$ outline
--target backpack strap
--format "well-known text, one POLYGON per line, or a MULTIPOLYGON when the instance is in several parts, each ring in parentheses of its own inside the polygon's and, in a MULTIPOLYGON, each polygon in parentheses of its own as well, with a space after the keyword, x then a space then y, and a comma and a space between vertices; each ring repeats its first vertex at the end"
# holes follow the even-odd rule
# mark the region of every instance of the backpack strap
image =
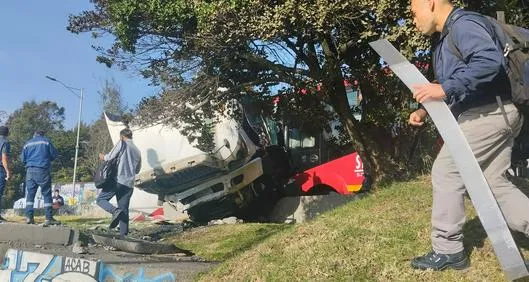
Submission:
POLYGON ((122 155, 123 155, 126 149, 126 145, 125 141, 121 140, 121 144, 120 151, 119 151, 117 156, 115 158, 117 159, 117 163, 119 163, 120 160, 122 155))
MULTIPOLYGON (((455 42, 449 28, 447 36, 447 41, 448 47, 452 53, 452 54, 456 56, 459 60, 464 62, 464 58, 461 52, 455 43, 455 42)), ((510 133, 514 136, 514 130, 508 119, 503 103, 500 96, 496 94, 496 100, 502 112, 503 117, 506 124, 508 125, 510 133)), ((512 49, 507 49, 507 45, 505 50, 504 51, 504 56, 506 57, 510 51, 514 50, 512 49)), ((495 39, 493 35, 492 35, 486 30, 492 38, 494 41, 495 39)), ((485 20, 489 20, 489 19, 483 16, 482 16, 485 20)), ((473 16, 477 13, 472 13, 473 16)))

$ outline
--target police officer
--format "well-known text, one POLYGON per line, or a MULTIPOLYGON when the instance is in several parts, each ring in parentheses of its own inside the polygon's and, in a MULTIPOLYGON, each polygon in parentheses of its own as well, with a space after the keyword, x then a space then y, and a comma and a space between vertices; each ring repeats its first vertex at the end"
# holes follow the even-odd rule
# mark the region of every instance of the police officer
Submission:
MULTIPOLYGON (((4 126, 0 126, 0 153, 1 157, 0 168, 0 208, 1 210, 1 205, 3 194, 5 187, 6 183, 10 178, 10 172, 8 164, 10 152, 10 144, 7 139, 8 134, 9 136, 9 131, 8 127, 4 126)), ((0 223, 5 220, 0 214, 0 223)))
POLYGON ((21 156, 21 161, 26 165, 26 187, 27 191, 26 200, 26 222, 29 224, 34 224, 34 200, 38 188, 40 185, 44 201, 45 214, 46 218, 44 226, 55 225, 61 224, 60 222, 54 219, 52 213, 51 168, 51 163, 57 156, 57 151, 50 140, 44 136, 44 131, 36 131, 33 137, 25 143, 21 156))

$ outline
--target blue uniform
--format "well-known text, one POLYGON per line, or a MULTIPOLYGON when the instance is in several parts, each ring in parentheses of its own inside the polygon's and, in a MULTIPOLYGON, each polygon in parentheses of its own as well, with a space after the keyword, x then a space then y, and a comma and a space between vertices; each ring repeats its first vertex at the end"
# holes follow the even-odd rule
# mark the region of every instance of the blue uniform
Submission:
POLYGON ((26 187, 27 191, 26 198, 26 217, 32 221, 34 213, 34 199, 38 188, 40 185, 42 195, 44 199, 44 206, 47 221, 52 219, 52 204, 51 181, 51 163, 57 156, 57 151, 50 140, 45 137, 36 135, 25 143, 21 156, 21 161, 26 165, 26 187))
MULTIPOLYGON (((0 160, 0 209, 4 190, 5 189, 6 181, 6 171, 3 165, 0 160)), ((0 156, 5 155, 9 156, 10 152, 10 144, 5 136, 0 136, 0 156)))

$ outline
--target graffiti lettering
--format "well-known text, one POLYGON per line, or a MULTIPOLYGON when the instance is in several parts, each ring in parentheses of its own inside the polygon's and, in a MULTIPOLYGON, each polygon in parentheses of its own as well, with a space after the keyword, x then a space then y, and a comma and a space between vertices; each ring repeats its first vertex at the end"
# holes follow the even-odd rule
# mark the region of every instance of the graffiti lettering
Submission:
POLYGON ((127 274, 123 276, 114 273, 112 269, 108 267, 104 267, 102 271, 102 275, 105 279, 109 279, 110 281, 129 282, 127 281, 144 282, 175 282, 176 280, 175 276, 171 273, 167 273, 154 277, 150 278, 146 278, 144 272, 143 268, 139 269, 138 274, 127 274))
POLYGON ((73 258, 65 258, 64 268, 64 272, 79 272, 94 275, 97 267, 96 263, 81 259, 73 258), (90 268, 93 263, 94 267, 90 268))
POLYGON ((107 265, 100 261, 93 261, 82 259, 28 252, 10 249, 6 253, 2 264, 0 267, 0 281, 4 282, 17 282, 21 281, 28 282, 52 282, 75 281, 91 282, 102 281, 109 281, 124 282, 128 281, 147 282, 173 282, 177 280, 173 274, 169 272, 151 278, 145 277, 144 269, 140 268, 137 274, 126 273, 122 275, 114 272, 111 266, 107 265))

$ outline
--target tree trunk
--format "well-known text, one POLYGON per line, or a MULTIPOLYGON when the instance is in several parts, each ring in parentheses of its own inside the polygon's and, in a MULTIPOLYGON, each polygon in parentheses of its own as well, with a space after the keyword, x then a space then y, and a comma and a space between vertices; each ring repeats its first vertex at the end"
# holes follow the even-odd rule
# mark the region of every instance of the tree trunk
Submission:
POLYGON ((340 62, 336 57, 331 44, 331 38, 323 41, 322 47, 326 57, 325 71, 323 87, 328 95, 332 106, 339 116, 344 125, 351 140, 354 149, 360 156, 363 162, 365 175, 375 182, 383 180, 392 175, 396 168, 395 163, 388 154, 383 151, 379 138, 370 137, 366 130, 362 129, 362 124, 355 119, 349 106, 344 83, 344 78, 340 66, 340 62))
POLYGON ((323 89, 328 96, 332 106, 341 119, 352 142, 354 150, 360 155, 363 163, 365 175, 376 181, 379 179, 379 163, 371 156, 369 148, 365 147, 365 142, 359 131, 349 106, 346 94, 343 75, 339 66, 339 61, 336 57, 336 53, 332 44, 332 39, 328 38, 322 41, 323 50, 326 57, 326 63, 324 67, 325 74, 323 77, 323 89))

